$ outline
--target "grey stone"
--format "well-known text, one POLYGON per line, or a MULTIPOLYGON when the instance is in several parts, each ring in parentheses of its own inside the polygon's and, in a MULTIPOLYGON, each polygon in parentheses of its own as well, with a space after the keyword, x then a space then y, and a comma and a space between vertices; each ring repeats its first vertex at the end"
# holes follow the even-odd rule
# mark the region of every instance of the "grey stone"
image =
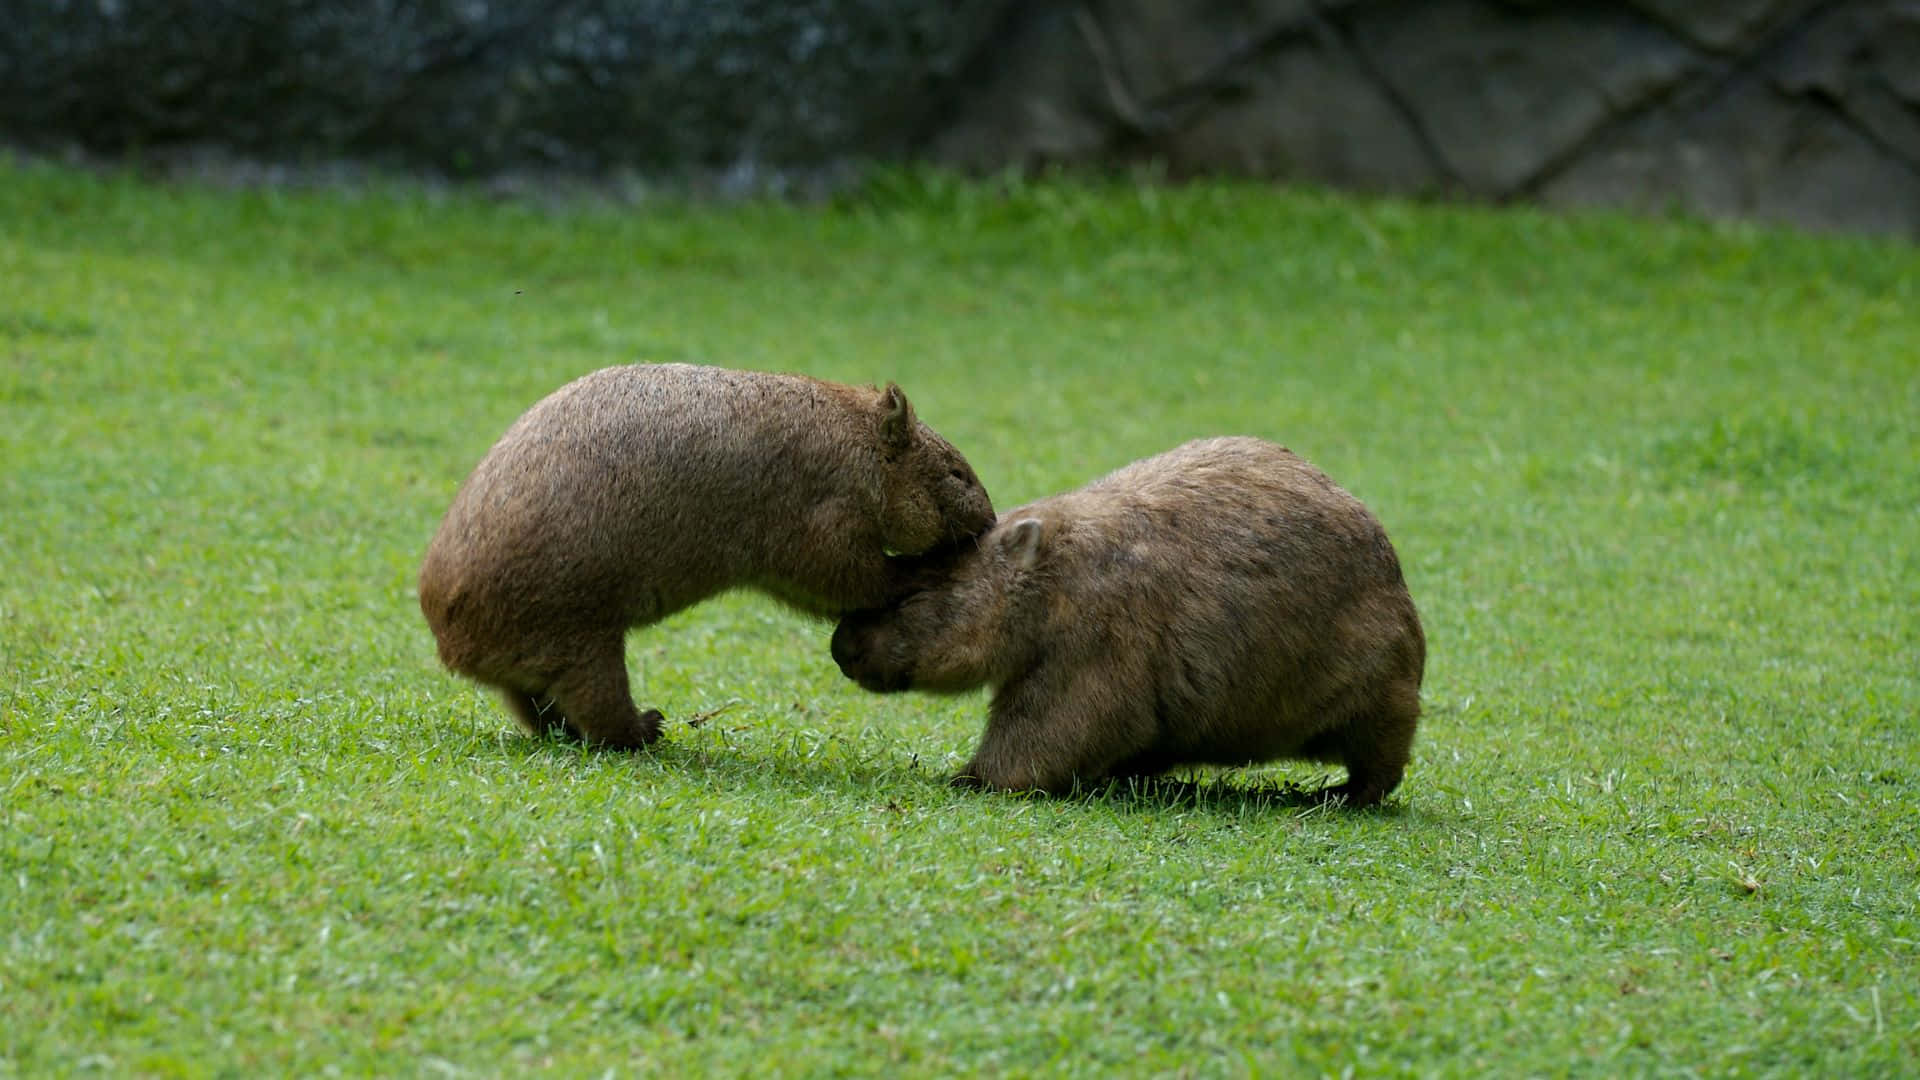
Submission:
POLYGON ((1123 128, 1107 106, 1098 64, 1075 28, 1072 10, 1064 4, 1030 8, 1015 26, 998 40, 990 63, 981 65, 978 81, 965 88, 947 121, 931 135, 923 149, 928 158, 947 165, 978 172, 1045 162, 1082 162, 1099 157, 1123 136, 1123 128))
POLYGON ((1768 72, 1772 84, 1785 94, 1832 108, 1834 123, 1856 127, 1859 134, 1884 146, 1887 152, 1920 170, 1920 102, 1909 92, 1920 79, 1920 4, 1909 11, 1861 6, 1842 10, 1809 23, 1795 48, 1759 68, 1768 72))
POLYGON ((1677 84, 1699 64, 1696 54, 1671 35, 1620 10, 1584 5, 1536 13, 1517 13, 1472 0, 1437 0, 1404 9, 1375 8, 1357 17, 1355 36, 1360 46, 1417 117, 1451 170, 1468 192, 1498 197, 1519 192, 1546 168, 1618 114, 1677 84))
POLYGON ((1710 100, 1644 117, 1589 154, 1543 189, 1540 197, 1549 205, 1613 205, 1658 212, 1676 209, 1716 217, 1755 218, 1897 236, 1920 236, 1920 188, 1911 172, 1876 149, 1873 143, 1845 125, 1833 123, 1828 107, 1782 94, 1762 76, 1750 75, 1736 79, 1710 100))
POLYGON ((1494 0, 1320 3, 1279 0, 1108 1, 1033 5, 997 43, 999 59, 924 147, 935 160, 987 168, 1013 163, 1160 158, 1181 174, 1230 171, 1390 191, 1437 191, 1490 199, 1539 197, 1553 204, 1626 206, 1757 217, 1920 236, 1920 4, 1912 0, 1707 0, 1574 5, 1494 0))
POLYGON ((1627 6, 1703 48, 1716 51, 1731 52, 1754 45, 1765 33, 1817 7, 1829 6, 1824 0, 1734 0, 1640 0, 1627 6))
POLYGON ((1385 93, 1344 56, 1318 43, 1302 43, 1277 49, 1244 75, 1243 92, 1166 138, 1162 152, 1175 171, 1188 174, 1226 170, 1240 174, 1326 183, 1366 191, 1418 194, 1445 189, 1449 180, 1385 93))
POLYGON ((1275 36, 1310 25, 1315 11, 1309 0, 1194 0, 1184 3, 1169 3, 1164 0, 1108 0, 1082 8, 1111 42, 1115 60, 1126 73, 1133 92, 1145 103, 1177 97, 1205 79, 1226 61, 1258 51, 1275 36))

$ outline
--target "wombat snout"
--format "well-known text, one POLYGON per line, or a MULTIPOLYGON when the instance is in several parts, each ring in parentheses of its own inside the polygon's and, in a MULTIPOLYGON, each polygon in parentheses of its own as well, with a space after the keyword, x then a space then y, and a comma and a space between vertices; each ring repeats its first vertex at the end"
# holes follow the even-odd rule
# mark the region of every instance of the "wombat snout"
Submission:
POLYGON ((958 550, 964 545, 976 540, 996 523, 997 517, 991 505, 982 501, 982 505, 972 508, 971 512, 956 516, 955 520, 942 544, 927 554, 931 555, 958 550))
POLYGON ((881 662, 874 643, 875 627, 883 612, 855 612, 842 619, 832 637, 830 647, 832 657, 844 675, 868 691, 884 693, 901 691, 910 688, 911 675, 908 669, 889 666, 881 662))

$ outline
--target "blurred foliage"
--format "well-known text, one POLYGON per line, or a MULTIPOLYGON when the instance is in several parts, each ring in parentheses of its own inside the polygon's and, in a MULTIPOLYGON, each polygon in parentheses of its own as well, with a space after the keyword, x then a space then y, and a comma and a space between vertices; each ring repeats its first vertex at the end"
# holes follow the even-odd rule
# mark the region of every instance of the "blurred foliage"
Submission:
POLYGON ((856 149, 884 155, 940 104, 944 87, 1006 7, 1006 0, 798 0, 778 4, 741 0, 301 0, 256 4, 218 0, 18 0, 0 23, 0 133, 32 142, 75 141, 92 150, 119 153, 212 143, 243 153, 310 158, 344 154, 467 173, 524 165, 596 170, 689 167, 743 172, 841 159, 856 149))

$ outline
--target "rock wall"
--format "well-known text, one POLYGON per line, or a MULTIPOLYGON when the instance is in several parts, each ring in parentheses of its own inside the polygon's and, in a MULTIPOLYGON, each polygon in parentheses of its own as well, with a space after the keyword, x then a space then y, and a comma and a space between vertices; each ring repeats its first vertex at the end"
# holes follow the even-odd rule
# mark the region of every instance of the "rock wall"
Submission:
POLYGON ((1627 3, 1494 2, 1490 0, 1187 0, 1071 0, 1027 8, 988 45, 997 60, 924 149, 937 160, 980 169, 1012 161, 1086 162, 1130 158, 1163 159, 1175 173, 1227 172, 1301 179, 1374 191, 1686 210, 1920 237, 1920 4, 1910 0, 1639 0, 1627 3))
POLYGON ((351 157, 472 176, 513 169, 700 171, 743 176, 757 185, 854 160, 920 158, 969 169, 1160 160, 1176 175, 1224 172, 1318 182, 1372 191, 1684 210, 1920 237, 1920 0, 1646 0, 1554 3, 1501 0, 283 0, 13 0, 0 24, 0 139, 122 153, 211 144, 239 154, 300 161, 351 157))

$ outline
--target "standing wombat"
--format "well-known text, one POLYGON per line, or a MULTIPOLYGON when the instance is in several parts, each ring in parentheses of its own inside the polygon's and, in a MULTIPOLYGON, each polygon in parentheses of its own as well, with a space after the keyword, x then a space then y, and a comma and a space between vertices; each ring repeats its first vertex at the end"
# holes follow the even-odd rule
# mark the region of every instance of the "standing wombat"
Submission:
POLYGON ((1359 501, 1297 455, 1259 439, 1232 436, 1192 442, 1122 469, 1079 490, 1043 499, 1006 514, 980 541, 919 559, 896 560, 896 602, 888 609, 848 614, 833 634, 832 653, 843 672, 869 690, 955 692, 990 684, 994 689, 986 735, 956 783, 1061 792, 1079 781, 1158 774, 1181 764, 1234 765, 1285 757, 1344 763, 1348 781, 1325 792, 1354 806, 1376 803, 1401 781, 1417 723, 1425 639, 1396 556, 1381 525, 1359 501))
POLYGON ((831 616, 885 602, 888 550, 911 554, 982 531, 995 519, 988 497, 963 456, 917 419, 905 395, 891 383, 882 392, 798 376, 669 364, 611 367, 574 380, 534 405, 496 442, 458 492, 426 554, 419 581, 420 604, 448 668, 500 689, 517 720, 532 734, 555 729, 606 747, 636 747, 657 737, 662 714, 633 706, 624 661, 624 634, 732 587, 756 587, 803 611, 831 616))

